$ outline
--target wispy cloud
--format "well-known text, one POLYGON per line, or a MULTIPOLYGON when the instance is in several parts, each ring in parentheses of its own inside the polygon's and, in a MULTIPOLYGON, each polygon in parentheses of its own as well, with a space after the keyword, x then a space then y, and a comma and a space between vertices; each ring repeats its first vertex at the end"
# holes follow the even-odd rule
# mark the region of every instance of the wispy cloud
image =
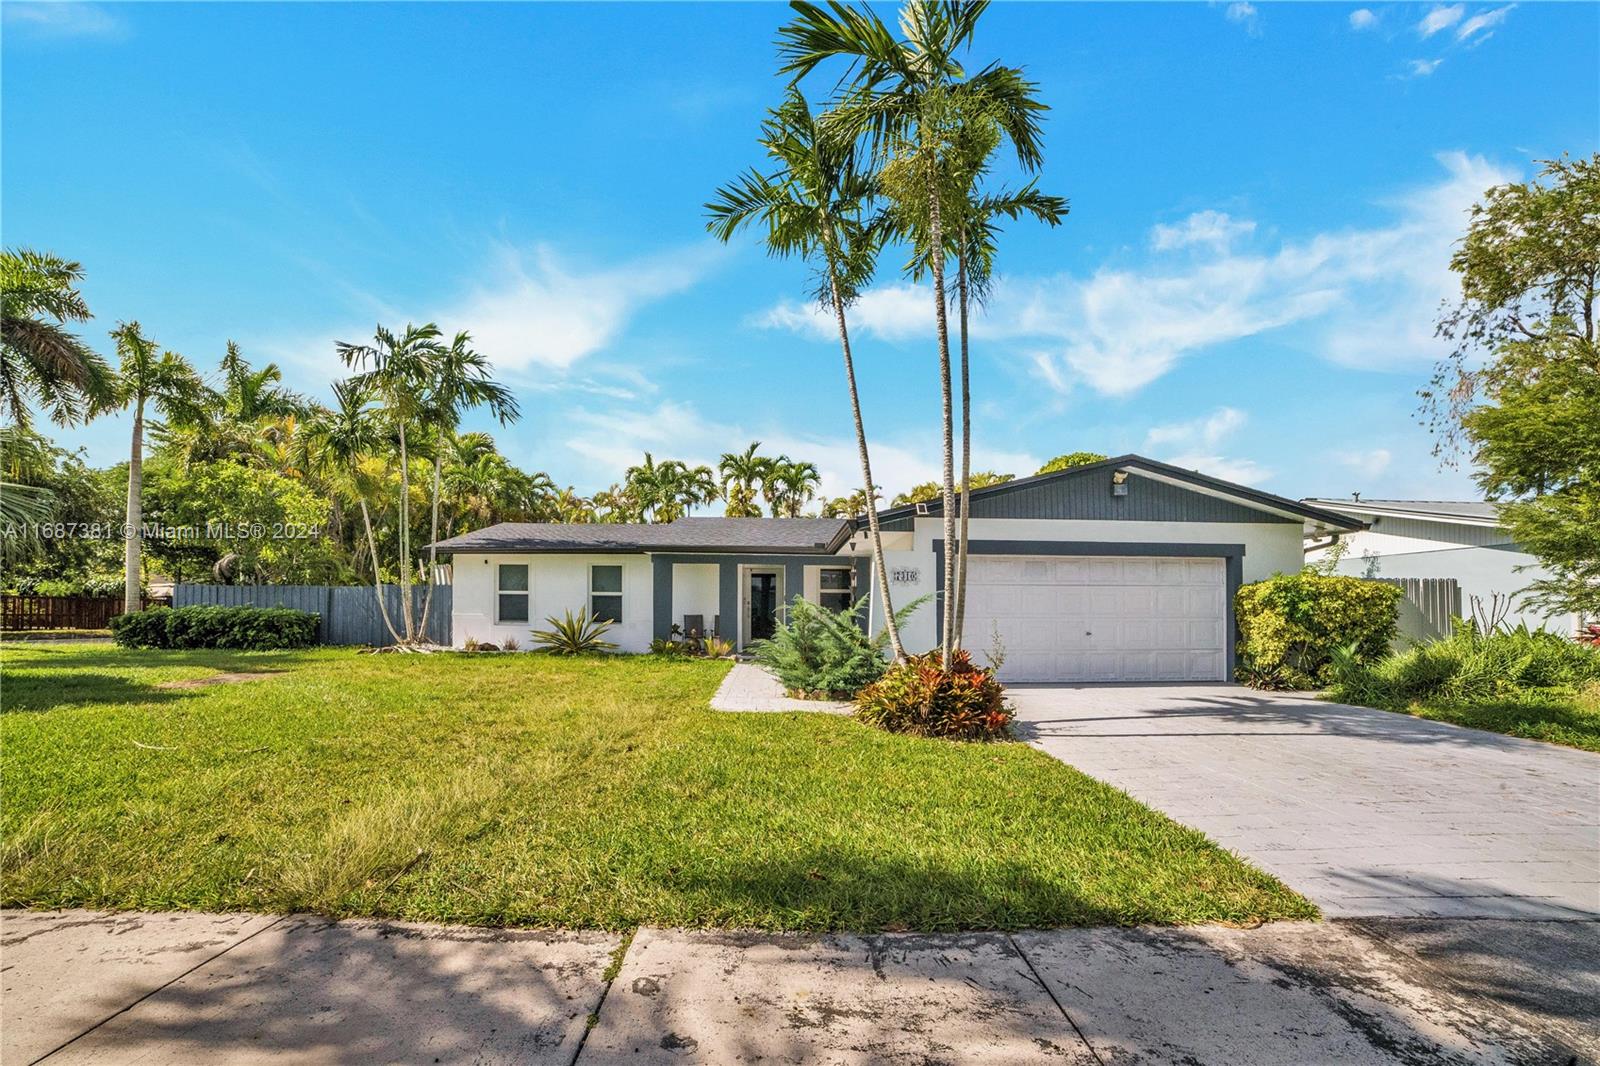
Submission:
POLYGON ((1471 16, 1456 29, 1456 40, 1465 41, 1478 35, 1473 43, 1479 43, 1492 35, 1492 30, 1504 22, 1516 5, 1510 4, 1471 16))
POLYGON ((464 297, 427 316, 447 329, 470 329, 478 348, 500 368, 523 370, 536 367, 562 371, 603 349, 617 337, 642 306, 687 289, 703 277, 722 254, 716 245, 700 245, 633 261, 621 266, 587 270, 570 266, 550 246, 540 245, 526 251, 502 245, 485 277, 464 297))
POLYGON ((1443 58, 1429 59, 1414 59, 1407 62, 1407 76, 1414 78, 1429 77, 1443 62, 1443 58))
POLYGON ((1246 219, 1235 219, 1226 213, 1213 210, 1204 210, 1190 215, 1182 222, 1174 225, 1158 224, 1151 231, 1151 244, 1157 250, 1168 250, 1195 245, 1204 245, 1220 251, 1230 246, 1235 240, 1249 236, 1256 229, 1256 222, 1246 219))
POLYGON ((1447 6, 1434 6, 1417 24, 1417 32, 1424 38, 1429 37, 1457 23, 1464 17, 1464 7, 1461 3, 1447 6))
MULTIPOLYGON (((1215 347, 1295 325, 1294 342, 1339 365, 1366 368, 1413 368, 1442 354, 1433 330, 1433 310, 1457 288, 1448 266, 1451 245, 1464 229, 1467 211, 1490 186, 1516 179, 1516 173, 1458 152, 1440 155, 1443 179, 1383 203, 1394 217, 1388 225, 1358 229, 1332 229, 1270 246, 1231 215, 1226 226, 1196 224, 1193 232, 1227 234, 1226 246, 1205 245, 1208 254, 1181 258, 1158 252, 1141 264, 1104 266, 1087 276, 1001 277, 986 308, 972 323, 975 336, 1016 343, 1019 358, 1043 385, 1061 394, 1081 383, 1102 394, 1129 395, 1159 379, 1181 362, 1215 347)), ((924 288, 898 284, 870 291, 851 314, 852 331, 893 341, 931 336, 930 294, 924 288)), ((767 325, 831 338, 831 325, 808 309, 782 304, 757 320, 767 325)))
POLYGON ((1371 28, 1377 25, 1379 18, 1377 14, 1368 8, 1360 8, 1350 13, 1348 17, 1349 26, 1355 30, 1363 30, 1371 28))
POLYGON ((1225 10, 1225 17, 1230 21, 1243 25, 1252 36, 1259 36, 1261 31, 1259 12, 1257 8, 1246 0, 1236 0, 1236 2, 1230 3, 1225 10))
POLYGON ((1258 482, 1270 476, 1271 472, 1251 459, 1233 458, 1220 454, 1218 449, 1248 421, 1245 413, 1233 407, 1223 406, 1207 415, 1191 420, 1153 426, 1146 434, 1144 449, 1155 457, 1179 466, 1197 470, 1229 480, 1247 483, 1258 482))
POLYGON ((1370 478, 1377 478, 1389 469, 1393 458, 1392 453, 1383 447, 1369 450, 1336 450, 1328 456, 1337 464, 1370 478))
POLYGON ((14 31, 41 38, 89 38, 118 39, 127 35, 127 25, 122 19, 99 5, 90 3, 48 2, 8 2, 0 5, 0 20, 14 31))

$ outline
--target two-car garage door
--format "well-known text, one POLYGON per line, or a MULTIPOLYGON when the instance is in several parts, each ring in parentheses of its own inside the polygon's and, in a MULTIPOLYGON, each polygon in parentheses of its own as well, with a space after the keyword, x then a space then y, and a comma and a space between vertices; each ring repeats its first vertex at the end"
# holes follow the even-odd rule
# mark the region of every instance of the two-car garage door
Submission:
POLYGON ((1220 681, 1226 677, 1226 589, 1224 561, 1220 558, 984 556, 969 556, 963 644, 982 662, 997 632, 1006 654, 1000 677, 1008 681, 1220 681))

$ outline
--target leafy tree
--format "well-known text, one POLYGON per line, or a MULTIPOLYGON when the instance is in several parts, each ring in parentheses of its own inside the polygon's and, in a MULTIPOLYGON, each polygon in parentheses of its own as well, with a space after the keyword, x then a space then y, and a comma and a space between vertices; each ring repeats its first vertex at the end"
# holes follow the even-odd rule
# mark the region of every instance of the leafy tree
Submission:
POLYGON ((1439 333, 1455 345, 1422 395, 1423 411, 1437 435, 1436 453, 1447 460, 1465 447, 1477 467, 1475 478, 1490 498, 1501 502, 1500 520, 1517 542, 1537 557, 1553 576, 1530 584, 1526 601, 1553 610, 1600 616, 1600 350, 1597 346, 1596 299, 1600 273, 1600 156, 1547 161, 1537 180, 1492 187, 1472 210, 1468 230, 1449 264, 1461 279, 1461 299, 1440 318, 1439 333))
MULTIPOLYGON (((782 71, 802 78, 830 59, 845 59, 854 75, 851 91, 832 119, 848 136, 867 136, 880 158, 901 161, 921 176, 923 214, 909 213, 923 231, 916 243, 929 251, 938 347, 944 463, 942 486, 945 543, 956 541, 953 405, 945 265, 947 238, 943 196, 953 183, 946 164, 962 156, 949 147, 967 131, 972 116, 980 114, 1013 145, 1019 164, 1033 170, 1042 162, 1038 113, 1046 109, 1020 70, 993 64, 968 77, 959 57, 968 50, 987 2, 940 2, 913 0, 902 8, 898 39, 871 10, 834 2, 826 9, 807 0, 794 0, 797 17, 779 31, 779 49, 785 60, 782 71)), ((946 552, 941 657, 947 662, 957 641, 955 607, 962 594, 957 581, 955 552, 946 552)))
POLYGON ((760 441, 754 441, 741 453, 723 453, 718 465, 723 495, 727 505, 724 513, 729 517, 760 517, 762 513, 756 498, 763 482, 767 480, 773 468, 773 460, 759 455, 760 441))
MULTIPOLYGON (((825 500, 821 507, 821 516, 827 518, 852 518, 868 514, 869 506, 865 489, 858 489, 846 496, 825 500)), ((881 487, 875 486, 878 492, 874 494, 881 497, 881 487)))
POLYGON ((651 453, 645 452, 642 463, 627 469, 623 492, 636 503, 640 514, 649 522, 664 523, 671 522, 686 515, 692 507, 716 500, 720 494, 716 477, 710 468, 704 465, 691 467, 680 460, 655 461, 651 453))
POLYGON ((35 579, 57 579, 120 570, 117 546, 112 539, 87 536, 41 536, 39 524, 59 524, 64 527, 91 525, 111 526, 117 519, 117 492, 113 481, 116 471, 95 471, 86 466, 81 453, 60 448, 31 428, 13 424, 0 429, 0 526, 0 567, 7 588, 16 588, 35 579))
MULTIPOLYGON (((420 637, 413 605, 413 583, 415 579, 411 549, 409 428, 420 424, 430 409, 430 390, 445 352, 438 327, 430 322, 420 327, 410 324, 399 334, 378 325, 371 344, 337 343, 337 351, 345 365, 360 370, 354 379, 364 388, 370 388, 387 413, 396 432, 400 478, 398 532, 400 563, 399 577, 405 644, 416 643, 420 637)), ((377 593, 381 603, 381 587, 377 593)))
MULTIPOLYGON (((938 482, 932 481, 915 485, 906 491, 894 497, 891 502, 892 506, 900 507, 922 502, 930 502, 942 498, 942 485, 938 482)), ((1015 475, 988 471, 971 472, 967 480, 971 489, 979 489, 1013 480, 1015 475)))
POLYGON ((769 481, 775 488, 773 499, 774 516, 800 517, 805 507, 815 496, 821 482, 820 472, 813 463, 780 457, 774 466, 769 481))
POLYGON ((256 370, 246 359, 236 343, 230 340, 219 366, 220 388, 202 391, 185 419, 177 420, 153 434, 162 447, 173 452, 186 465, 230 459, 279 469, 288 464, 289 456, 283 446, 290 441, 297 421, 306 417, 314 407, 308 399, 281 386, 282 371, 274 362, 256 370))
POLYGON ((0 417, 23 427, 31 426, 31 404, 38 403, 60 425, 82 421, 112 400, 115 377, 105 360, 86 346, 67 327, 69 323, 88 321, 91 315, 76 286, 82 277, 81 265, 51 254, 25 248, 0 252, 0 417))
POLYGON ((1109 457, 1099 453, 1083 451, 1078 451, 1059 455, 1047 461, 1036 471, 1036 475, 1051 473, 1103 461, 1109 457))
POLYGON ((144 426, 147 408, 151 408, 164 418, 179 422, 196 419, 206 390, 190 363, 169 350, 157 355, 157 344, 143 336, 139 322, 122 323, 112 334, 120 359, 120 370, 109 406, 132 408, 133 417, 127 487, 124 569, 124 606, 127 613, 140 611, 142 604, 142 478, 144 426))
MULTIPOLYGON (((838 332, 864 487, 875 485, 860 402, 846 312, 873 275, 879 238, 866 215, 875 186, 855 138, 830 134, 819 125, 801 91, 791 85, 780 107, 769 112, 759 141, 774 164, 771 174, 754 169, 718 190, 706 207, 709 231, 725 242, 747 225, 759 223, 767 253, 778 258, 797 256, 814 265, 816 301, 831 308, 838 332)), ((889 641, 897 661, 906 657, 894 614, 875 505, 866 509, 875 560, 875 574, 889 641)))

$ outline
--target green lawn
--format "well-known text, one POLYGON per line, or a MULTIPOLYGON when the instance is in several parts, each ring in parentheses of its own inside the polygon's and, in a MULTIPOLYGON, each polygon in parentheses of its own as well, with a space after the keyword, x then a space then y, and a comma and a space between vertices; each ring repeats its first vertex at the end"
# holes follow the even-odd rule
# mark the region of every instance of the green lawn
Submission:
POLYGON ((1436 701, 1415 702, 1405 707, 1383 707, 1421 717, 1523 738, 1539 740, 1600 753, 1600 686, 1592 686, 1585 690, 1551 689, 1530 691, 1515 699, 1467 703, 1436 701))
POLYGON ((1312 905, 1193 832, 1022 744, 967 745, 891 736, 836 716, 724 714, 706 708, 727 664, 626 657, 565 661, 544 656, 362 655, 331 649, 292 653, 132 652, 109 647, 6 645, 0 651, 4 793, 0 901, 7 905, 286 910, 514 925, 625 928, 641 923, 828 930, 1006 928, 1108 923, 1234 921, 1314 916, 1312 905), (176 689, 156 685, 231 671, 284 673, 246 682, 176 689))

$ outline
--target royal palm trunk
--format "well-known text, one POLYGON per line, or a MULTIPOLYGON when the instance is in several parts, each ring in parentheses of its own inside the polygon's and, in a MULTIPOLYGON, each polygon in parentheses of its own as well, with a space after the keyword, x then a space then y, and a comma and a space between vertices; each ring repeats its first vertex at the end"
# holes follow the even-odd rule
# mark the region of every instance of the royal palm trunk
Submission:
POLYGON ((124 613, 138 612, 142 606, 142 583, 141 576, 142 548, 141 536, 142 514, 142 448, 143 418, 145 399, 141 394, 135 402, 131 444, 124 531, 125 545, 124 554, 125 574, 124 613))

